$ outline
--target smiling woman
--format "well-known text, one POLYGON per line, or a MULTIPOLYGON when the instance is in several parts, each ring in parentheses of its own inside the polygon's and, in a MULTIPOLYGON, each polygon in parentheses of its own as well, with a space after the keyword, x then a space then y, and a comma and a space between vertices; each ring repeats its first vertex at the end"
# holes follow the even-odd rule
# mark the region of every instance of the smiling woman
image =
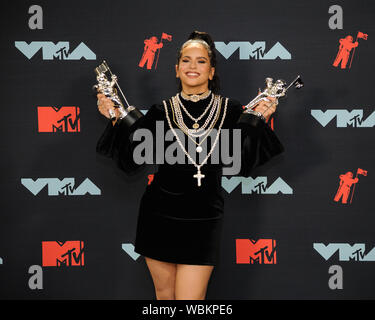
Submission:
MULTIPOLYGON (((130 128, 124 120, 109 122, 97 145, 98 152, 114 159, 120 168, 130 174, 143 165, 134 162, 134 151, 139 143, 130 138, 137 129, 149 129, 154 139, 158 136, 156 126, 161 120, 164 128, 173 132, 176 141, 167 140, 163 141, 166 149, 173 145, 186 156, 184 163, 161 163, 151 184, 147 186, 140 203, 135 244, 135 251, 144 256, 154 283, 157 299, 204 299, 213 267, 219 263, 221 235, 224 210, 224 202, 221 179, 225 163, 221 162, 215 164, 207 163, 218 142, 222 129, 229 130, 239 129, 241 133, 240 146, 235 148, 229 144, 229 150, 239 150, 241 168, 239 174, 248 178, 253 168, 262 164, 283 151, 283 147, 266 121, 277 108, 272 100, 267 102, 262 100, 256 108, 264 117, 244 112, 242 104, 235 100, 223 97, 219 93, 219 79, 217 73, 215 46, 210 36, 206 33, 194 31, 178 51, 177 60, 175 67, 176 76, 179 80, 179 91, 176 95, 153 106, 130 128), (180 129, 186 137, 196 145, 195 154, 203 155, 198 162, 194 160, 177 134, 175 129, 180 129), (211 144, 201 144, 211 135, 211 144)), ((98 95, 99 111, 109 119, 109 110, 114 110, 113 103, 102 95, 98 95)))
POLYGON ((177 59, 176 70, 176 77, 180 78, 179 91, 183 90, 182 85, 184 83, 184 92, 188 94, 198 94, 209 89, 216 94, 220 88, 219 83, 219 78, 216 71, 216 53, 210 48, 215 46, 211 38, 206 33, 194 31, 190 36, 191 39, 185 42, 179 51, 177 59), (207 78, 208 80, 208 86, 207 83, 207 78))
POLYGON ((215 68, 211 66, 210 61, 207 50, 205 50, 199 42, 193 42, 187 47, 183 50, 183 55, 176 66, 176 77, 181 79, 181 81, 184 85, 183 93, 188 94, 199 94, 205 92, 207 89, 207 79, 212 80, 215 72, 215 68))

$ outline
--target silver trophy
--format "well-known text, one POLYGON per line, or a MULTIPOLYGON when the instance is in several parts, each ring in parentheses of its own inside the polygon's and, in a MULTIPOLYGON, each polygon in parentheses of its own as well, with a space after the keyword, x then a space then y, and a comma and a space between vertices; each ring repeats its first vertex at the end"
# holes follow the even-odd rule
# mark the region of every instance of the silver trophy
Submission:
MULTIPOLYGON (((119 119, 124 121, 130 126, 138 119, 144 115, 136 108, 132 106, 130 106, 117 81, 117 76, 112 73, 106 61, 104 60, 99 66, 94 69, 96 74, 97 84, 93 86, 93 90, 97 93, 101 93, 112 100, 114 103, 115 108, 118 108, 120 114, 119 119), (124 105, 118 94, 118 90, 126 104, 126 108, 124 105)), ((116 114, 112 108, 109 112, 112 121, 116 119, 116 114)))
POLYGON ((272 78, 265 78, 266 86, 264 91, 259 94, 251 101, 245 106, 247 112, 253 110, 260 101, 263 100, 267 101, 268 97, 276 98, 276 102, 278 102, 278 98, 285 96, 288 89, 293 85, 297 89, 298 89, 304 86, 300 76, 299 75, 287 86, 285 80, 278 80, 274 83, 272 78))

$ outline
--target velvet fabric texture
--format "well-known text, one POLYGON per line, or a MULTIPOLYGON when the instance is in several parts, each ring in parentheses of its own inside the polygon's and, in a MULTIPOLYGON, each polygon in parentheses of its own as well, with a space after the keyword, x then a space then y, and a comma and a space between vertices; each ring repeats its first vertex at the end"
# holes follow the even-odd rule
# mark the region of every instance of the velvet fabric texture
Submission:
MULTIPOLYGON (((197 179, 192 176, 197 173, 197 169, 184 154, 185 160, 184 164, 177 163, 173 164, 163 163, 158 165, 158 169, 151 184, 146 186, 139 208, 135 246, 135 251, 141 255, 162 261, 184 264, 205 265, 218 265, 220 258, 221 235, 224 209, 224 201, 221 180, 223 167, 228 166, 227 162, 211 163, 209 159, 201 168, 201 173, 205 175, 201 182, 201 186, 197 186, 197 179)), ((222 129, 241 129, 241 171, 235 175, 249 177, 252 169, 265 163, 273 157, 283 152, 285 149, 270 126, 258 117, 251 114, 244 114, 242 106, 237 100, 228 99, 226 114, 222 129)), ((163 103, 153 105, 143 117, 130 129, 120 121, 113 126, 110 120, 97 144, 97 152, 114 160, 119 167, 129 175, 135 174, 144 164, 136 164, 133 158, 133 151, 141 142, 132 140, 137 129, 148 128, 153 134, 153 143, 156 144, 156 123, 163 124, 164 128, 164 137, 169 128, 163 103)), ((181 97, 181 101, 193 117, 198 117, 204 111, 211 99, 211 95, 205 99, 195 102, 185 100, 181 97)), ((179 128, 174 121, 170 103, 166 100, 168 113, 174 128, 179 128)), ((215 125, 217 129, 223 116, 225 99, 223 98, 220 110, 220 116, 215 125)), ((192 128, 193 122, 183 111, 184 121, 188 128, 192 128)), ((176 143, 175 137, 172 141, 164 141, 164 150, 176 143)), ((206 155, 210 149, 214 139, 207 138, 206 155)), ((232 136, 230 136, 229 149, 233 150, 232 136)), ((188 150, 187 143, 189 139, 185 136, 185 149, 188 150)), ((198 123, 202 124, 207 117, 208 113, 198 123)), ((219 139, 215 149, 222 146, 219 139)), ((156 158, 156 152, 154 147, 154 161, 156 158)))

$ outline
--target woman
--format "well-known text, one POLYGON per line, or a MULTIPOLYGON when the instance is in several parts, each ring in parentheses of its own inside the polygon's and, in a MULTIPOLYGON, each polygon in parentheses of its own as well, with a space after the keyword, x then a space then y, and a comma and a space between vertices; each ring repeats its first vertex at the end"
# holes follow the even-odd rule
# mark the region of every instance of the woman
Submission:
MULTIPOLYGON (((130 174, 142 166, 136 163, 133 158, 133 152, 137 144, 128 137, 139 128, 146 128, 155 133, 155 123, 162 121, 166 130, 181 129, 187 137, 192 140, 201 134, 200 139, 206 138, 202 133, 217 129, 207 149, 205 159, 201 162, 192 161, 180 139, 178 144, 179 152, 184 151, 185 164, 160 164, 151 184, 147 185, 140 204, 135 245, 135 251, 144 256, 153 280, 157 299, 196 300, 205 299, 207 287, 214 266, 218 265, 224 203, 221 184, 223 163, 213 164, 208 163, 208 157, 217 144, 217 139, 222 129, 241 129, 241 170, 238 175, 249 176, 252 168, 262 164, 283 151, 283 147, 274 133, 266 122, 276 110, 275 98, 260 102, 256 108, 256 112, 246 113, 239 102, 218 95, 219 81, 216 67, 215 44, 207 33, 194 31, 179 50, 175 68, 177 77, 180 81, 180 93, 161 104, 154 104, 144 116, 137 120, 136 124, 129 130, 122 120, 110 122, 98 142, 97 151, 101 154, 113 158, 121 169, 130 174)), ((98 109, 105 117, 109 118, 109 110, 114 109, 112 101, 98 93, 98 109)), ((201 152, 201 145, 197 142, 196 153, 201 152)), ((165 141, 165 151, 172 141, 165 141)))

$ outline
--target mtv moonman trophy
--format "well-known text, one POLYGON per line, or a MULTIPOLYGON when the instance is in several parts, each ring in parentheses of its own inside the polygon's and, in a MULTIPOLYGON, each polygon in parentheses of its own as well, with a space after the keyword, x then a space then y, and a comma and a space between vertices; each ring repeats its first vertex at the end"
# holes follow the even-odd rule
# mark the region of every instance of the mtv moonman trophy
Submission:
MULTIPOLYGON (((112 73, 106 61, 104 60, 95 70, 97 77, 98 84, 94 85, 93 88, 95 92, 104 94, 105 96, 109 98, 115 103, 115 107, 118 108, 120 114, 119 119, 121 119, 127 126, 131 127, 134 123, 134 122, 144 115, 136 108, 132 106, 130 106, 119 85, 117 80, 117 76, 112 73), (120 92, 127 106, 126 109, 118 94, 118 90, 120 92), (110 77, 111 81, 108 80, 110 77)), ((111 120, 116 120, 116 115, 113 110, 109 110, 111 120)))
POLYGON ((276 98, 276 103, 278 103, 278 98, 286 96, 286 92, 293 84, 296 89, 298 89, 304 86, 300 76, 298 75, 295 80, 294 80, 287 86, 285 80, 277 80, 274 84, 272 78, 266 78, 265 80, 266 84, 266 88, 247 105, 246 106, 246 112, 251 113, 257 113, 253 110, 259 102, 259 101, 263 100, 267 101, 267 97, 276 98))

